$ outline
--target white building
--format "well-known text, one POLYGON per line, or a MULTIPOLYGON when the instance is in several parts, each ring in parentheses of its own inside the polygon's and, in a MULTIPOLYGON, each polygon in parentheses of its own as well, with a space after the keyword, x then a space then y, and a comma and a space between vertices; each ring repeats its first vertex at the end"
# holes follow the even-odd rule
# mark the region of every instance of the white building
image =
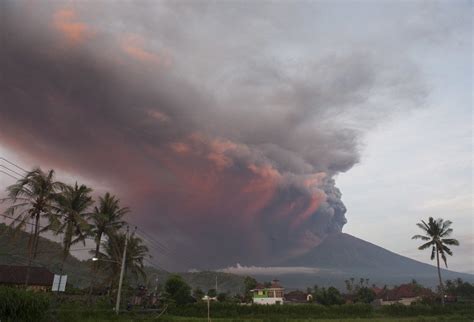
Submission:
POLYGON ((273 280, 270 286, 266 287, 261 284, 257 284, 256 288, 250 291, 253 293, 253 303, 258 304, 265 304, 270 305, 279 304, 283 304, 284 300, 284 288, 280 285, 278 280, 273 280))

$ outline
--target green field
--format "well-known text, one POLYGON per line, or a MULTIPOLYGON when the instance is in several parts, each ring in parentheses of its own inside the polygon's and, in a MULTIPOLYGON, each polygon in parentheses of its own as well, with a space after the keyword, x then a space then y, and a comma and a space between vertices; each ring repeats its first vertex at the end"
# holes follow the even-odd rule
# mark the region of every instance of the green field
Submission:
MULTIPOLYGON (((290 317, 280 318, 259 319, 251 318, 212 318, 212 322, 310 322, 314 321, 323 322, 350 322, 354 321, 361 322, 383 322, 387 321, 392 322, 410 322, 445 321, 455 321, 459 322, 468 321, 472 321, 472 318, 454 315, 450 316, 423 316, 402 318, 384 317, 362 318, 328 319, 319 319, 315 318, 301 319, 294 319, 290 317)), ((141 322, 158 321, 181 322, 208 322, 207 318, 197 318, 181 317, 165 315, 160 317, 153 316, 145 317, 141 317, 124 315, 117 317, 113 315, 106 317, 91 317, 75 319, 61 320, 56 321, 74 322, 72 321, 91 322, 107 321, 130 322, 141 322)))

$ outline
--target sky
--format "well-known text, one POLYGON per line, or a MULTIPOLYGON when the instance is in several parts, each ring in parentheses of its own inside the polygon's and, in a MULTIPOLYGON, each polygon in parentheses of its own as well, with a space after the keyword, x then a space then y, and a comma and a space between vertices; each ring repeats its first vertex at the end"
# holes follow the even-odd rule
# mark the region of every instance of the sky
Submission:
MULTIPOLYGON (((0 95, 0 155, 25 168, 55 169, 61 181, 85 183, 94 188, 96 197, 110 190, 133 210, 127 219, 164 244, 174 256, 153 255, 171 269, 224 267, 230 265, 278 265, 315 247, 329 234, 343 231, 409 257, 429 263, 429 254, 416 251, 417 243, 409 238, 418 232, 415 223, 430 216, 449 219, 461 244, 449 260, 451 269, 474 273, 472 145, 472 5, 471 1, 383 1, 270 1, 255 3, 247 1, 145 1, 63 2, 3 1, 0 95)), ((12 183, 12 178, 0 172, 0 189, 12 183)))

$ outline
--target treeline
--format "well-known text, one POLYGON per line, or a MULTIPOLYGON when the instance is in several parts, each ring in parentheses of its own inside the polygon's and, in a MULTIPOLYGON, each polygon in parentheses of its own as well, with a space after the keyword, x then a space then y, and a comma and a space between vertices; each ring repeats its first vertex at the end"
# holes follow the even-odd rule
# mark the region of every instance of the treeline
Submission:
MULTIPOLYGON (((86 245, 86 240, 90 238, 95 244, 95 250, 90 251, 95 263, 91 266, 91 286, 96 283, 95 277, 100 273, 105 277, 104 283, 109 287, 113 287, 118 279, 123 251, 127 238, 126 272, 135 277, 145 277, 144 266, 144 261, 148 255, 148 249, 141 238, 132 233, 128 235, 125 230, 127 226, 124 216, 131 211, 128 207, 122 207, 118 198, 108 192, 94 200, 92 196, 93 189, 80 183, 69 184, 56 180, 54 170, 45 171, 37 168, 28 172, 15 183, 6 188, 7 196, 0 201, 9 204, 3 216, 11 220, 11 226, 17 230, 22 230, 30 234, 27 247, 28 259, 28 266, 34 264, 38 251, 39 235, 48 232, 61 237, 62 252, 61 257, 62 262, 61 271, 69 254, 72 246, 79 243, 86 245)), ((27 286, 29 276, 24 282, 27 286)))
POLYGON ((474 285, 468 282, 463 281, 460 277, 455 280, 446 280, 445 285, 445 290, 446 294, 452 295, 458 297, 459 300, 474 300, 474 285))

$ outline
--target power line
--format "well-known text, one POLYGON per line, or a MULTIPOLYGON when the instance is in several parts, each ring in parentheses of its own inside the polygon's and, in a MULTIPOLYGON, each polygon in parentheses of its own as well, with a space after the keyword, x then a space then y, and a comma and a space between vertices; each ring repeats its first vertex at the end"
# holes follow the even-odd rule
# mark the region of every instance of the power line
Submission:
POLYGON ((140 234, 142 238, 147 240, 150 242, 155 243, 158 248, 165 252, 170 252, 169 248, 168 248, 164 245, 152 237, 140 228, 137 227, 139 231, 138 234, 140 234))
POLYGON ((0 160, 3 160, 8 163, 27 173, 28 173, 28 171, 18 165, 13 162, 8 160, 8 159, 5 158, 0 156, 0 160))
POLYGON ((173 274, 172 273, 160 266, 154 263, 150 260, 148 258, 144 258, 144 262, 145 261, 153 267, 157 269, 161 270, 169 274, 173 274))
MULTIPOLYGON (((178 264, 179 261, 183 264, 189 265, 190 267, 192 266, 190 262, 186 260, 178 258, 177 260, 173 258, 174 252, 173 252, 168 248, 164 248, 165 246, 155 239, 148 234, 142 229, 138 228, 141 233, 139 233, 143 239, 147 240, 150 244, 150 242, 154 243, 153 242, 157 243, 159 250, 159 252, 163 252, 165 254, 170 256, 169 258, 174 262, 178 264), (146 239, 145 236, 149 236, 146 239)), ((157 247, 153 249, 157 250, 157 247)))
POLYGON ((8 170, 9 171, 16 174, 17 175, 21 177, 24 177, 24 175, 19 173, 19 172, 16 171, 11 169, 6 166, 2 164, 0 164, 0 168, 1 167, 8 170))
POLYGON ((5 174, 16 180, 18 180, 21 178, 18 178, 0 169, 0 172, 5 174))

